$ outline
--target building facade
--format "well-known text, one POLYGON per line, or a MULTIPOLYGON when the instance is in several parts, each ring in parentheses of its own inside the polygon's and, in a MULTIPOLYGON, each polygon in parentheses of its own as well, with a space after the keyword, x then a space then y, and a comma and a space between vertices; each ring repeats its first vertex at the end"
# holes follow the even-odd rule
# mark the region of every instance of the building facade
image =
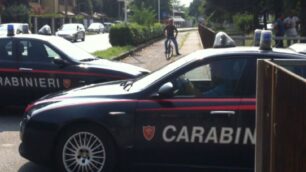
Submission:
POLYGON ((67 1, 67 15, 74 15, 74 13, 73 12, 76 7, 76 0, 30 0, 30 5, 34 14, 38 14, 55 13, 60 13, 65 14, 65 1, 67 1))

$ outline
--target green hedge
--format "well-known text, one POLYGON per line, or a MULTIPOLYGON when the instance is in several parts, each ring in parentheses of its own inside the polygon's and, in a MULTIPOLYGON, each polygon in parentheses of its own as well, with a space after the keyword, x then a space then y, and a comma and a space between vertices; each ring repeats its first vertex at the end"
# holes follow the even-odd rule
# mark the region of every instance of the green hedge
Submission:
POLYGON ((109 37, 110 39, 110 43, 114 46, 137 45, 143 43, 163 35, 163 25, 157 23, 152 26, 144 26, 134 23, 129 24, 123 23, 119 24, 113 25, 110 31, 109 37))

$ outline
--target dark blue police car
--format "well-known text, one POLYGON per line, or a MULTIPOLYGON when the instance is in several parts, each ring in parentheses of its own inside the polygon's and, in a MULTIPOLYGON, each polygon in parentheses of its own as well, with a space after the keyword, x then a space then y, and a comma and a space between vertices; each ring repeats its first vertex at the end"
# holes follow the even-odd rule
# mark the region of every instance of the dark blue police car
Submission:
MULTIPOLYGON (((234 44, 225 44, 230 48, 217 48, 198 51, 180 59, 159 70, 140 78, 122 81, 116 81, 86 86, 63 92, 46 96, 27 107, 21 125, 20 135, 22 142, 20 146, 20 154, 27 159, 42 164, 55 164, 58 171, 112 171, 123 164, 133 167, 150 166, 158 167, 157 171, 161 171, 162 167, 196 168, 206 171, 254 171, 255 118, 256 59, 276 59, 305 58, 305 56, 289 50, 252 47, 232 47, 234 44)), ((227 42, 227 38, 223 35, 221 39, 221 45, 227 42)))
POLYGON ((99 59, 84 51, 78 48, 69 42, 61 38, 53 36, 32 35, 14 35, 14 33, 10 36, 0 37, 0 92, 1 96, 0 105, 18 105, 26 104, 42 96, 55 91, 77 87, 87 84, 132 78, 148 73, 148 70, 127 64, 99 59))

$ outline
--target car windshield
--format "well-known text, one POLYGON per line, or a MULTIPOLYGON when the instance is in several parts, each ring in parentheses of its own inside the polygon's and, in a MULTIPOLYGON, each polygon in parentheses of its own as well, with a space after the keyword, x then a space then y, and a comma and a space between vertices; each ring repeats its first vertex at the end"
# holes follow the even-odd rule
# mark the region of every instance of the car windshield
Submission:
POLYGON ((96 58, 92 55, 88 53, 80 48, 76 46, 70 42, 62 38, 56 37, 53 38, 55 39, 49 39, 50 43, 59 49, 63 52, 67 52, 67 50, 69 50, 67 54, 72 60, 77 61, 84 61, 86 59, 94 59, 96 58))
POLYGON ((7 33, 7 27, 8 26, 2 25, 0 27, 0 32, 3 33, 7 33))
POLYGON ((204 55, 202 54, 201 56, 199 53, 195 53, 187 56, 176 61, 159 69, 148 75, 135 81, 135 83, 133 83, 133 87, 130 89, 134 91, 139 91, 144 89, 151 85, 155 82, 162 78, 164 76, 166 76, 176 70, 180 67, 181 67, 188 64, 196 58, 194 57, 200 57, 204 55))
POLYGON ((73 24, 66 24, 62 26, 61 30, 65 31, 70 30, 76 30, 77 29, 77 25, 73 24))

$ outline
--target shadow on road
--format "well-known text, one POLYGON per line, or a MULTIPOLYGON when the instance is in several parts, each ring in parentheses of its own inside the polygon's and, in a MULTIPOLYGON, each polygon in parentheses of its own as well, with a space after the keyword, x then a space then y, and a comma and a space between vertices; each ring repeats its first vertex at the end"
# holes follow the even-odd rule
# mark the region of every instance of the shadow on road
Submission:
POLYGON ((22 165, 18 171, 19 172, 51 172, 51 170, 45 167, 37 165, 37 164, 31 162, 27 162, 29 163, 25 163, 23 166, 22 165))
POLYGON ((4 108, 0 108, 0 132, 7 131, 19 131, 19 124, 22 118, 23 113, 24 109, 25 108, 19 107, 2 107, 4 108))

